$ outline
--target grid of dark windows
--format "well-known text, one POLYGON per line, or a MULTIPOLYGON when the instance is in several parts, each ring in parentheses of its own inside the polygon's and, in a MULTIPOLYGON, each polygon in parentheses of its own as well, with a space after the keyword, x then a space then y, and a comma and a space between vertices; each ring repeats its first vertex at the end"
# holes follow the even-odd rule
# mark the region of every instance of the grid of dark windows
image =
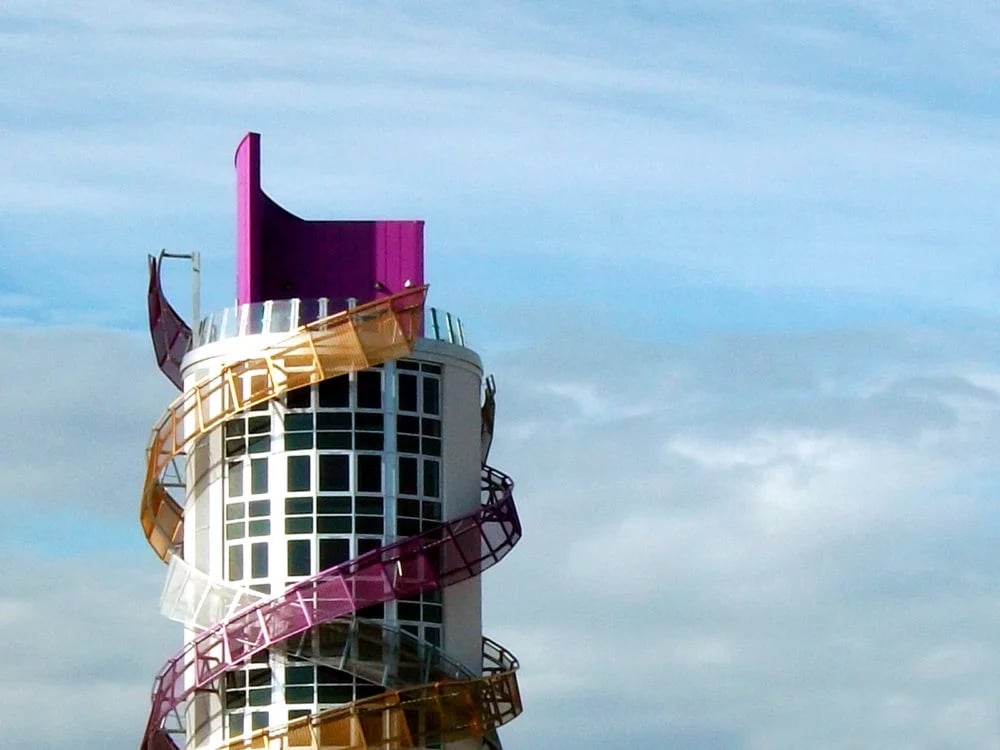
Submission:
MULTIPOLYGON (((225 569, 226 579, 233 582, 249 581, 252 588, 262 593, 270 593, 270 586, 260 581, 269 576, 269 546, 265 538, 271 534, 271 503, 268 497, 268 457, 238 454, 226 463, 226 485, 224 538, 226 546, 225 569)), ((262 417, 269 422, 271 417, 262 417)))
POLYGON ((235 737, 268 726, 268 707, 272 700, 272 671, 269 665, 269 656, 266 650, 253 656, 247 666, 226 672, 222 684, 222 701, 227 714, 226 728, 229 737, 235 737))
POLYGON ((322 495, 318 496, 288 497, 285 501, 285 532, 287 536, 288 572, 289 577, 309 576, 381 546, 384 538, 384 498, 378 497, 339 495, 322 495))
POLYGON ((384 692, 383 687, 357 679, 354 675, 331 667, 297 663, 291 663, 285 666, 285 679, 284 698, 286 704, 320 704, 320 708, 345 703, 384 692))
POLYGON ((362 412, 354 413, 346 412, 318 412, 314 413, 288 412, 284 418, 284 439, 286 451, 317 449, 361 450, 382 451, 384 446, 384 417, 382 413, 362 412))
POLYGON ((396 420, 397 448, 400 453, 419 454, 440 458, 442 449, 440 386, 440 366, 401 360, 397 365, 397 402, 398 414, 396 420))
POLYGON ((260 499, 244 498, 228 499, 225 506, 226 523, 225 528, 225 537, 227 541, 242 539, 248 537, 259 537, 268 536, 271 532, 270 509, 270 500, 265 497, 260 499))
POLYGON ((256 414, 252 412, 247 412, 226 421, 224 428, 224 454, 227 459, 248 454, 269 453, 271 446, 271 419, 270 414, 256 414))
POLYGON ((372 410, 381 411, 383 407, 383 370, 380 366, 355 373, 355 385, 352 389, 351 379, 347 374, 324 380, 315 386, 305 386, 289 391, 284 398, 286 410, 298 410, 315 408, 319 410, 332 409, 349 409, 353 407, 360 410, 372 410))
POLYGON ((398 600, 396 604, 397 619, 402 630, 437 647, 442 644, 441 633, 443 618, 443 605, 440 591, 425 592, 418 598, 398 600))
MULTIPOLYGON (((224 534, 227 551, 224 564, 227 579, 263 591, 270 571, 292 583, 380 548, 387 539, 431 532, 442 523, 442 366, 406 360, 289 391, 277 405, 257 407, 227 422, 223 431, 226 483, 224 534)), ((287 661, 272 674, 265 659, 226 675, 222 692, 230 736, 254 730, 265 722, 272 697, 287 704, 288 719, 383 692, 384 688, 318 662, 287 661), (272 696, 272 677, 280 681, 272 696)), ((356 613, 363 618, 395 620, 405 632, 439 647, 442 641, 443 608, 440 592, 431 592, 418 597, 374 606, 356 613)), ((312 654, 324 656, 322 629, 310 634, 312 654)))

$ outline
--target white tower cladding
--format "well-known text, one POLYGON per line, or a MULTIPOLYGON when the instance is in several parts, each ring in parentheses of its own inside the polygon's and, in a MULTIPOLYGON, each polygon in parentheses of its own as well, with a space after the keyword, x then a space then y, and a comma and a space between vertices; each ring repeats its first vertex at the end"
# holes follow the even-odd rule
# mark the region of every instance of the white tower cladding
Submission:
MULTIPOLYGON (((184 646, 158 673, 143 747, 390 748, 499 748, 496 728, 521 712, 513 655, 482 636, 480 573, 504 556, 521 536, 508 477, 484 464, 493 430, 492 382, 484 391, 481 363, 454 317, 442 315, 423 321, 425 288, 408 278, 393 295, 387 283, 369 299, 291 298, 253 299, 205 319, 194 336, 161 295, 158 263, 151 264, 150 321, 160 366, 184 391, 154 428, 140 516, 147 539, 169 567, 161 605, 165 614, 185 624, 184 646)), ((413 238, 379 243, 377 231, 370 235, 386 266, 422 280, 422 240, 417 264, 392 259, 414 249, 413 238)), ((240 288, 272 291, 254 270, 268 255, 254 248, 240 288)), ((282 275, 282 289, 302 292, 287 280, 303 277, 290 261, 274 272, 282 275)), ((250 193, 255 189, 255 152, 250 148, 250 193)), ((305 242, 310 268, 320 240, 305 242)))

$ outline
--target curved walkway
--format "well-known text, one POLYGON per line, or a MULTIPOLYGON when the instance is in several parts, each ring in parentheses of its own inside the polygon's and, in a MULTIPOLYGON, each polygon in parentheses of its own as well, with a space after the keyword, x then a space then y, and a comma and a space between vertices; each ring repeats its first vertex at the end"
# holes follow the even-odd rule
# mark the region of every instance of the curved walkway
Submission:
MULTIPOLYGON (((446 521, 433 530, 389 544, 294 584, 278 596, 253 603, 199 633, 165 664, 154 681, 151 711, 141 745, 144 750, 177 748, 165 726, 169 718, 180 719, 180 709, 195 691, 208 688, 220 677, 265 649, 280 647, 293 637, 367 607, 399 598, 410 598, 475 576, 502 559, 522 536, 513 496, 513 483, 508 475, 483 465, 480 506, 475 512, 446 521)), ((140 514, 144 534, 158 556, 166 562, 178 551, 183 535, 183 507, 170 496, 162 482, 164 471, 199 437, 218 427, 229 417, 290 390, 408 354, 419 331, 427 287, 419 287, 321 319, 239 361, 225 364, 220 372, 196 384, 176 399, 154 428, 149 450, 140 514)), ((333 747, 362 749, 389 746, 401 748, 486 735, 521 712, 514 656, 485 638, 483 677, 456 677, 389 690, 380 695, 231 740, 225 747, 310 748, 333 747)), ((492 435, 492 403, 488 429, 492 435)))

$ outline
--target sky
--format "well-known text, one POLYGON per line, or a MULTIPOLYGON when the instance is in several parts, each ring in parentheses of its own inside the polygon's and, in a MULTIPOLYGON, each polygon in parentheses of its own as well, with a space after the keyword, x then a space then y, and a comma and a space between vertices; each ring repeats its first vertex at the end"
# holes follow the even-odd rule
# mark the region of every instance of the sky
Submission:
MULTIPOLYGON (((994 2, 554 2, 390 3, 6 0, 0 8, 0 337, 6 376, 0 391, 0 561, 0 745, 94 750, 139 742, 154 674, 180 643, 180 630, 157 613, 164 568, 146 546, 136 520, 148 431, 174 394, 155 366, 145 324, 146 253, 201 251, 204 312, 225 308, 234 296, 235 147, 247 130, 261 132, 264 190, 303 218, 424 218, 430 304, 457 313, 500 391, 492 463, 514 477, 525 539, 483 579, 485 631, 519 656, 525 713, 501 733, 507 750, 565 747, 650 747, 692 750, 980 750, 1000 748, 1000 476, 994 450, 1000 436, 1000 270, 994 245, 1000 228, 1000 7, 994 2)), ((188 277, 176 262, 166 281, 179 310, 187 310, 188 277)))

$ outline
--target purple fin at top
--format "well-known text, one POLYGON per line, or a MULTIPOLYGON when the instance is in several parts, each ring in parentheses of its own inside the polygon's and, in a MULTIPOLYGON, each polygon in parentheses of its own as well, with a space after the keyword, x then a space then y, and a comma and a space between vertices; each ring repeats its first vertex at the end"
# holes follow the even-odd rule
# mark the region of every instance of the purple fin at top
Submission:
POLYGON ((423 252, 423 220, 304 221, 281 207, 262 191, 260 179, 260 134, 248 133, 237 148, 235 159, 237 179, 237 299, 240 304, 276 299, 328 297, 338 299, 354 298, 362 304, 401 291, 406 287, 424 285, 423 252))
POLYGON ((192 338, 192 331, 166 299, 163 293, 160 278, 159 261, 153 256, 149 256, 149 273, 148 308, 150 332, 157 363, 161 370, 178 389, 182 389, 183 385, 180 368, 184 354, 189 350, 192 338))

